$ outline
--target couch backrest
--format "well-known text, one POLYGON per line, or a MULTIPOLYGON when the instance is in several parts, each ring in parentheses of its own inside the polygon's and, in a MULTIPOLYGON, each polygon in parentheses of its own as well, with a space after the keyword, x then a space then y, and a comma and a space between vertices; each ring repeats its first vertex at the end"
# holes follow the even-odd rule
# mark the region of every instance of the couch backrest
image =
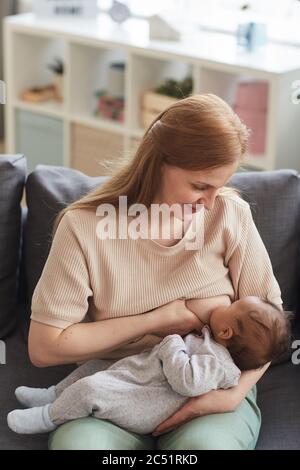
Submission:
POLYGON ((299 257, 300 239, 299 235, 300 225, 300 179, 298 173, 293 170, 278 170, 274 171, 236 173, 228 184, 240 190, 243 198, 249 202, 256 225, 269 254, 275 275, 281 288, 283 301, 286 309, 298 308, 299 272, 299 257))
POLYGON ((76 170, 62 167, 38 165, 35 170, 28 177, 26 183, 26 199, 28 208, 28 212, 24 235, 25 259, 25 267, 28 291, 28 298, 31 299, 33 292, 38 281, 49 252, 52 240, 52 230, 54 221, 56 216, 62 209, 94 188, 102 183, 108 177, 90 177, 76 170))
POLYGON ((26 158, 22 155, 8 155, 4 156, 0 155, 0 339, 6 337, 13 329, 16 323, 17 285, 20 256, 21 230, 21 210, 20 205, 23 193, 26 174, 26 158))

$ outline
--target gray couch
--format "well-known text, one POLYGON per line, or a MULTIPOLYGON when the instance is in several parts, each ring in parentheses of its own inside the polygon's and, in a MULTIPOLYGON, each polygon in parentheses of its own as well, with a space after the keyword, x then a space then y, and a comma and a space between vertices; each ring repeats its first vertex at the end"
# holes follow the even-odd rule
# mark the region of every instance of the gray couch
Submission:
MULTIPOLYGON (((18 385, 47 386, 56 382, 66 375, 75 366, 64 366, 42 369, 35 368, 29 361, 27 350, 27 339, 30 311, 30 299, 48 254, 51 242, 51 228, 56 213, 63 207, 103 182, 103 177, 90 178, 75 170, 41 165, 27 177, 25 156, 20 155, 10 156, 0 156, 0 337, 6 343, 6 364, 0 365, 1 377, 0 400, 0 449, 47 449, 47 435, 19 436, 11 432, 6 425, 6 414, 18 405, 13 392, 18 385), (28 210, 19 208, 23 190, 25 184, 28 210)), ((230 183, 241 190, 243 196, 251 205, 253 216, 270 256, 276 276, 281 287, 285 308, 295 310, 299 320, 299 254, 300 240, 299 236, 300 222, 300 178, 294 170, 236 173, 230 183)), ((263 421, 257 449, 300 449, 300 366, 294 365, 289 358, 282 363, 272 366, 258 384, 258 400, 262 413, 263 421)), ((300 339, 297 320, 294 325, 294 337, 300 339)))

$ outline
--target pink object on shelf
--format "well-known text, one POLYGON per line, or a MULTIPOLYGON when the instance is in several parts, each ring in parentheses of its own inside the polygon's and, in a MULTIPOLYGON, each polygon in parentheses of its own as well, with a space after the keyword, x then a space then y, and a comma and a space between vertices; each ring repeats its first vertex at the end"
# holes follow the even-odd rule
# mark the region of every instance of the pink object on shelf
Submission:
POLYGON ((237 87, 237 92, 236 96, 235 105, 238 108, 245 108, 248 110, 264 111, 265 112, 267 111, 268 103, 268 83, 262 82, 240 82, 237 87))
POLYGON ((124 111, 122 111, 119 113, 118 120, 120 122, 124 122, 125 120, 125 115, 124 111))
POLYGON ((256 154, 264 154, 265 150, 266 130, 267 114, 263 111, 258 111, 249 109, 234 107, 235 111, 243 122, 252 130, 249 141, 249 153, 256 154))

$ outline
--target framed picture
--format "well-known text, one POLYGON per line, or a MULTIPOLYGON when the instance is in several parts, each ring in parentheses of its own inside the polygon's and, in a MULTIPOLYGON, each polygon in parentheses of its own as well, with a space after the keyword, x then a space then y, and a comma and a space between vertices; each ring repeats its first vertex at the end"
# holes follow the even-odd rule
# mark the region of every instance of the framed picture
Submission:
POLYGON ((39 17, 85 17, 89 18, 97 16, 98 12, 97 0, 34 0, 34 8, 35 14, 39 17))

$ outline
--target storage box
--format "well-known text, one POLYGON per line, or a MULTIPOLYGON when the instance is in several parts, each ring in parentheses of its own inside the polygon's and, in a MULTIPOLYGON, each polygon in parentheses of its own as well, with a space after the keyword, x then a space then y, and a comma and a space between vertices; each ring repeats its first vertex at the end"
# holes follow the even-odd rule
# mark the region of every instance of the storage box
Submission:
POLYGON ((49 117, 23 110, 16 111, 16 139, 17 151, 26 155, 28 163, 28 171, 31 172, 37 164, 57 165, 61 166, 64 164, 63 153, 63 124, 60 119, 49 117))
POLYGON ((253 110, 266 112, 268 105, 268 84, 264 82, 240 82, 237 87, 237 90, 235 102, 235 106, 240 109, 244 108, 248 110, 253 110))
POLYGON ((140 138, 131 137, 130 139, 129 148, 130 155, 133 157, 135 154, 140 144, 142 139, 140 138))
POLYGON ((109 174, 109 170, 105 165, 105 160, 112 161, 123 156, 123 136, 114 132, 106 131, 74 123, 71 128, 71 165, 72 167, 81 171, 90 176, 99 176, 109 174))
POLYGON ((266 128, 267 116, 265 112, 242 108, 235 107, 235 111, 243 122, 250 128, 252 132, 250 136, 249 143, 249 154, 264 154, 265 150, 266 132, 266 128))

